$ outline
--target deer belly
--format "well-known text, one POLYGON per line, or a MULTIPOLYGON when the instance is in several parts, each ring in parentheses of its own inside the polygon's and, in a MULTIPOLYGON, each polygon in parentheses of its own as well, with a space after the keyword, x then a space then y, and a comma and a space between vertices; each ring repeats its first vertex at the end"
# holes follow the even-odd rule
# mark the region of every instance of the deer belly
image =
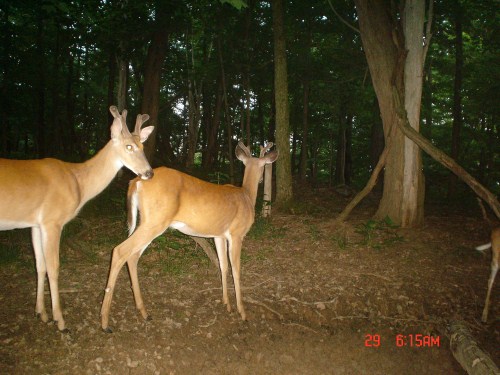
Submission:
POLYGON ((170 224, 170 228, 178 230, 183 233, 190 236, 200 237, 211 238, 216 237, 215 235, 208 233, 201 233, 193 228, 192 228, 187 224, 183 222, 178 221, 174 221, 170 224))

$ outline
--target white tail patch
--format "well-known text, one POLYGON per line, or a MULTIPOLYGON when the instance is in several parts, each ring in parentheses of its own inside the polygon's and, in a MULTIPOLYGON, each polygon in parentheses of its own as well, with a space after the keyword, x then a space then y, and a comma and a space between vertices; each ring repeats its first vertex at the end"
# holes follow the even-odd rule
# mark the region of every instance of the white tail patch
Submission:
POLYGON ((477 246, 476 249, 478 251, 483 251, 489 249, 491 247, 491 243, 489 243, 479 246, 477 246))
POLYGON ((129 213, 128 223, 129 231, 129 236, 135 231, 137 223, 138 209, 138 191, 140 188, 141 181, 137 181, 136 184, 135 189, 131 197, 130 197, 128 214, 129 213))

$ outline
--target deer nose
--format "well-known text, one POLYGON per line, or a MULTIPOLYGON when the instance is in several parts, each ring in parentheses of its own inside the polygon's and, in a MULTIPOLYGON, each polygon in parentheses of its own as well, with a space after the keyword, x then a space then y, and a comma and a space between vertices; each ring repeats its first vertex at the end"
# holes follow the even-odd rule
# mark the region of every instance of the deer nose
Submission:
POLYGON ((145 179, 151 179, 154 175, 154 173, 152 169, 148 170, 144 175, 145 179))

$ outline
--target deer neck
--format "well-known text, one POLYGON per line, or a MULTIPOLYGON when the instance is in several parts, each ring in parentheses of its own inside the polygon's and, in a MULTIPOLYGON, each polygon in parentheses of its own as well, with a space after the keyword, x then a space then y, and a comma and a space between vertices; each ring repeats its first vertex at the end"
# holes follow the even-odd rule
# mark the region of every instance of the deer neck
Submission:
POLYGON ((261 175, 260 171, 256 168, 248 167, 245 170, 244 178, 243 179, 242 188, 245 190, 249 197, 253 207, 255 207, 256 200, 258 189, 259 182, 261 175))
POLYGON ((122 163, 115 156, 115 152, 113 148, 112 141, 109 141, 107 145, 96 154, 95 156, 83 163, 77 164, 74 173, 79 185, 81 197, 81 206, 104 190, 110 183, 122 166, 122 163))

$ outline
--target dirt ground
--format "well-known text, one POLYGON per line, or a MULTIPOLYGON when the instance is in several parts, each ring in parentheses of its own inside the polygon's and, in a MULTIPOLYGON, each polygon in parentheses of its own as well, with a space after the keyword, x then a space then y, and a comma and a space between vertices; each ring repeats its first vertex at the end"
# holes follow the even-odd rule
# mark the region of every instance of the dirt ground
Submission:
MULTIPOLYGON (((344 227, 334 227, 333 220, 348 201, 329 189, 318 189, 302 195, 299 204, 288 213, 274 211, 271 220, 258 219, 244 242, 242 260, 242 285, 248 320, 243 322, 236 312, 228 313, 221 303, 222 295, 219 274, 203 252, 189 237, 170 231, 151 244, 139 262, 139 276, 147 308, 153 319, 145 322, 136 311, 126 268, 122 269, 113 301, 110 320, 114 334, 101 332, 99 313, 107 276, 112 248, 127 237, 123 201, 124 191, 115 184, 111 190, 90 203, 75 220, 66 227, 62 241, 60 283, 62 301, 69 334, 61 334, 53 323, 45 324, 34 317, 36 281, 29 230, 0 232, 0 243, 3 254, 0 272, 0 374, 466 374, 451 354, 446 328, 451 319, 463 319, 482 348, 500 365, 499 279, 494 287, 488 325, 480 322, 489 272, 490 252, 482 254, 474 250, 475 246, 488 242, 488 230, 477 208, 462 212, 433 205, 427 208, 425 226, 419 229, 397 229, 387 222, 369 221, 375 209, 375 200, 366 200, 353 213, 344 227), (407 345, 399 347, 398 335, 405 335, 407 345)), ((235 307, 231 278, 230 300, 235 307)), ((46 303, 50 307, 48 293, 46 303)))

